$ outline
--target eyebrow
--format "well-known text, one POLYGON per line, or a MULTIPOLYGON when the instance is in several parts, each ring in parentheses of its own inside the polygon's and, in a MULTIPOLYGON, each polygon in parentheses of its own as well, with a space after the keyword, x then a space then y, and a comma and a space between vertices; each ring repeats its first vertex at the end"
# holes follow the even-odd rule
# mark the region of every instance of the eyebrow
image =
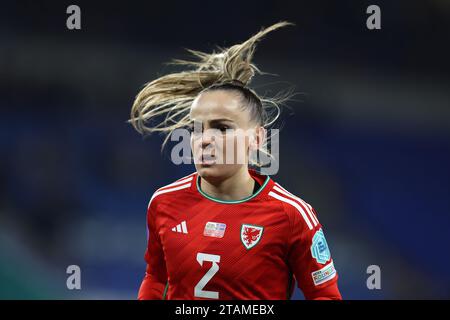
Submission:
POLYGON ((218 119, 214 119, 208 121, 211 123, 226 122, 234 122, 233 120, 225 118, 222 118, 218 119))
MULTIPOLYGON (((229 122, 234 123, 234 121, 230 119, 224 118, 221 118, 217 119, 207 120, 207 122, 214 124, 216 124, 222 122, 229 122)), ((193 119, 192 118, 191 123, 198 122, 203 122, 200 120, 193 119)))

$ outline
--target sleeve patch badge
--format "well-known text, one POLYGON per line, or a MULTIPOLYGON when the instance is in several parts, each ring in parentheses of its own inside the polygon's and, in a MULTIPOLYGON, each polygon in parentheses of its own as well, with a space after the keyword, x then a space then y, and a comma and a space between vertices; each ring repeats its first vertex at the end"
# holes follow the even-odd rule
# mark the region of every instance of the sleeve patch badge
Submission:
POLYGON ((319 285, 328 281, 332 279, 336 276, 336 270, 335 270, 333 262, 332 262, 327 265, 321 269, 311 273, 313 280, 315 286, 319 285))
POLYGON ((324 264, 330 260, 331 256, 330 251, 323 232, 321 227, 315 234, 314 234, 311 247, 311 251, 312 257, 316 259, 316 261, 320 264, 324 264))

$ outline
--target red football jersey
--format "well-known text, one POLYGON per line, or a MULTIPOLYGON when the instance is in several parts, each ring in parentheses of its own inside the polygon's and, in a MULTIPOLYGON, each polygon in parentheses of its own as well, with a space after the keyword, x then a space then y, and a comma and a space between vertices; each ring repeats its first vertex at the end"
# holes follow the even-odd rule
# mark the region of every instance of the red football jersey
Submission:
POLYGON ((202 192, 199 186, 199 175, 195 173, 157 190, 151 198, 147 212, 148 234, 148 244, 145 256, 147 264, 146 274, 139 290, 138 299, 234 299, 238 300, 251 299, 290 299, 296 280, 306 299, 341 299, 337 284, 337 275, 323 231, 313 208, 304 201, 288 192, 268 176, 260 175, 250 169, 251 176, 260 184, 259 190, 249 197, 238 201, 224 201, 213 198, 202 192))

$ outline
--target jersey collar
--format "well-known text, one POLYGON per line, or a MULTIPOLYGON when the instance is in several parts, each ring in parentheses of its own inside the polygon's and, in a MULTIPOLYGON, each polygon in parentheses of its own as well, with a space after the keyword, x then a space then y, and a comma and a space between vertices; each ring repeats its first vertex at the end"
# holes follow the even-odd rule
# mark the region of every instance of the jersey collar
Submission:
POLYGON ((195 173, 192 185, 192 188, 196 191, 203 197, 211 201, 223 204, 237 204, 247 202, 254 199, 261 197, 267 194, 273 184, 273 180, 268 176, 259 174, 254 169, 249 169, 250 175, 260 184, 260 188, 253 194, 245 198, 238 200, 222 200, 211 196, 202 191, 200 185, 199 186, 200 176, 196 173, 195 173))

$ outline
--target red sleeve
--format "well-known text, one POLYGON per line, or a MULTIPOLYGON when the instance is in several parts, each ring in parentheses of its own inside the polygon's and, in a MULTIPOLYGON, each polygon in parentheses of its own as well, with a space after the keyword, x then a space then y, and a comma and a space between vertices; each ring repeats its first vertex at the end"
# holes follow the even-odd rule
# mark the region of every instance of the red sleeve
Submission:
POLYGON ((290 221, 291 233, 288 242, 288 263, 290 268, 293 272, 299 287, 307 300, 342 300, 337 283, 338 276, 331 256, 329 247, 326 241, 322 226, 318 220, 314 209, 305 203, 303 209, 304 216, 295 208, 291 206, 287 208, 290 221), (309 221, 309 226, 306 221, 304 215, 309 221))
POLYGON ((144 258, 147 263, 145 276, 140 287, 138 295, 138 300, 160 299, 164 299, 165 295, 167 280, 166 265, 159 235, 156 229, 155 221, 156 205, 156 200, 153 200, 149 206, 147 212, 147 228, 148 236, 147 247, 144 258))

